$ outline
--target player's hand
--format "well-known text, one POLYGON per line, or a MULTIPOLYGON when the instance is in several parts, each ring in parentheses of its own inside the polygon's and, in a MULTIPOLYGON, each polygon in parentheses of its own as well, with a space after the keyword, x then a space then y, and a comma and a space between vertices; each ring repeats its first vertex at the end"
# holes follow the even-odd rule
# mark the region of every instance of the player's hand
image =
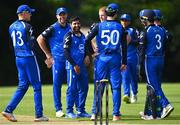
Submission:
POLYGON ((131 36, 129 34, 126 36, 127 44, 128 45, 131 41, 131 36))
POLYGON ((128 67, 124 64, 122 64, 120 69, 123 71, 127 69, 125 68, 128 67))
POLYGON ((97 45, 94 45, 92 44, 94 52, 97 53, 98 53, 98 49, 97 45))
POLYGON ((76 74, 79 74, 80 73, 80 69, 78 65, 75 65, 74 68, 76 74))
POLYGON ((54 62, 53 58, 51 56, 49 59, 48 57, 45 61, 46 66, 47 64, 47 68, 51 68, 54 62))
POLYGON ((98 53, 93 53, 92 56, 92 58, 94 58, 100 54, 98 53))
POLYGON ((87 66, 91 65, 90 64, 90 60, 89 56, 86 56, 84 60, 84 64, 87 66))
POLYGON ((94 59, 98 54, 99 56, 98 49, 96 46, 94 49, 94 54, 93 52, 92 56, 94 59))

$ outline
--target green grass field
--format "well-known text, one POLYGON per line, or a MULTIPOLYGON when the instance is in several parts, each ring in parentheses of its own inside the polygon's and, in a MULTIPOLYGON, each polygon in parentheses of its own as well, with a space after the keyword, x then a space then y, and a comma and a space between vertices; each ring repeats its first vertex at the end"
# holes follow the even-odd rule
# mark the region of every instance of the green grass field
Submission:
MULTIPOLYGON (((139 116, 139 112, 143 110, 144 106, 145 97, 146 93, 146 89, 145 84, 139 84, 138 102, 134 104, 125 104, 123 101, 121 105, 121 110, 122 116, 121 120, 116 122, 112 122, 112 101, 111 94, 109 99, 110 101, 109 111, 110 125, 115 124, 180 124, 180 92, 179 87, 180 89, 180 83, 173 83, 169 84, 163 84, 162 86, 165 94, 174 107, 175 109, 169 117, 162 120, 155 120, 147 121, 141 120, 139 116)), ((51 85, 43 85, 43 97, 44 115, 48 116, 51 120, 47 123, 35 123, 38 124, 50 124, 55 125, 53 124, 71 125, 69 124, 78 125, 83 124, 87 125, 94 124, 93 122, 88 119, 71 119, 59 118, 61 119, 55 118, 55 112, 53 104, 52 87, 51 85)), ((34 110, 33 91, 31 86, 23 99, 14 112, 14 113, 17 118, 19 122, 15 123, 12 123, 6 120, 1 116, 0 117, 0 124, 36 124, 33 122, 34 118, 34 110)), ((16 87, 0 87, 0 111, 3 111, 10 99, 16 89, 16 87)), ((91 108, 93 97, 93 89, 94 89, 92 84, 90 84, 89 89, 88 95, 86 103, 86 109, 88 113, 91 113, 91 108)), ((66 85, 63 85, 62 90, 62 97, 63 109, 65 113, 66 105, 66 85)))

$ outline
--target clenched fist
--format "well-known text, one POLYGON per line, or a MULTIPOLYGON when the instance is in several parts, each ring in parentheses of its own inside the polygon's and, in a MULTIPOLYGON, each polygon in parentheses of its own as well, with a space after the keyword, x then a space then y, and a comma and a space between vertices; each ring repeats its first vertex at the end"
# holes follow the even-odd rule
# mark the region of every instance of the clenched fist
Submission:
POLYGON ((76 74, 79 74, 80 72, 80 67, 77 65, 75 65, 74 68, 76 74))
POLYGON ((48 57, 45 61, 46 66, 47 64, 47 68, 51 68, 54 62, 53 58, 51 56, 49 59, 48 57))

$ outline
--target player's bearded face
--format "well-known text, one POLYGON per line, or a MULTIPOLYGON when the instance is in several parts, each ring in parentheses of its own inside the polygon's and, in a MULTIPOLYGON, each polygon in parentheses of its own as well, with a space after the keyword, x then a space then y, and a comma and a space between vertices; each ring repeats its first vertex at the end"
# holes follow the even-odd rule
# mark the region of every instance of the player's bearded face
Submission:
POLYGON ((75 32, 80 32, 81 25, 79 21, 77 20, 78 21, 73 21, 72 24, 72 30, 75 32))

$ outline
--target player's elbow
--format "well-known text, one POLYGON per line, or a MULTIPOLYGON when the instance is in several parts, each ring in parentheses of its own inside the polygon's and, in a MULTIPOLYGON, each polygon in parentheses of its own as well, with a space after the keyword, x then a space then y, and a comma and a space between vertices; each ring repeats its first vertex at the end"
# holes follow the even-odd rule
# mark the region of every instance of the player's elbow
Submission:
POLYGON ((45 40, 43 36, 41 35, 39 35, 36 40, 37 40, 38 44, 41 45, 43 44, 45 40))

